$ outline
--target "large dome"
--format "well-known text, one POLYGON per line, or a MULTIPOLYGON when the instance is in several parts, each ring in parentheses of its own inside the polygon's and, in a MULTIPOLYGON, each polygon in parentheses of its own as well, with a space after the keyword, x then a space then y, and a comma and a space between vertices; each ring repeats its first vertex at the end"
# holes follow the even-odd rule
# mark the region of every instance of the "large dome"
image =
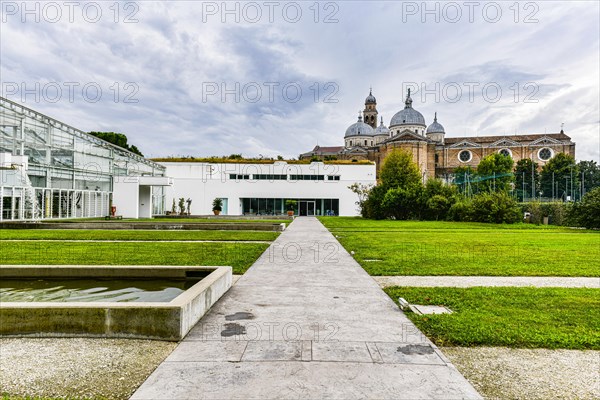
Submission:
POLYGON ((383 117, 382 116, 380 123, 380 125, 375 129, 374 134, 375 135, 388 135, 390 134, 390 130, 384 125, 383 121, 383 117))
POLYGON ((405 125, 421 125, 424 127, 426 126, 424 117, 421 113, 416 110, 412 108, 412 100, 410 96, 410 88, 405 102, 405 108, 394 115, 390 123, 390 127, 405 125))
POLYGON ((372 136, 374 132, 373 128, 367 124, 362 121, 362 116, 359 116, 357 122, 349 126, 346 131, 345 137, 354 136, 372 136))

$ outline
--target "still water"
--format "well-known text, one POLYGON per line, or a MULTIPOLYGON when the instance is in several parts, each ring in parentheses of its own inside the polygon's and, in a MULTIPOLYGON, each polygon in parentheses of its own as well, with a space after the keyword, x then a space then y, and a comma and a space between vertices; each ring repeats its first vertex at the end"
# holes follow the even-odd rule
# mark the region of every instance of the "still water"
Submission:
POLYGON ((169 302, 196 283, 199 279, 150 279, 146 280, 134 279, 107 280, 101 279, 1 279, 0 284, 0 302, 133 302, 169 302))

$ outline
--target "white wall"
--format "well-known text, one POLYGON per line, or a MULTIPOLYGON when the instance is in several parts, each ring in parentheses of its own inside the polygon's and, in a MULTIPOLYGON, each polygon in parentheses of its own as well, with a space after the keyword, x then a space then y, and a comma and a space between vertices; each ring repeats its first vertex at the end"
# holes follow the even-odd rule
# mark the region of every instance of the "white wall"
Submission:
POLYGON ((119 215, 125 218, 139 218, 139 203, 140 205, 139 196, 140 192, 139 177, 115 176, 113 182, 113 206, 117 206, 116 215, 119 215))
POLYGON ((166 175, 175 179, 173 186, 167 189, 166 209, 170 209, 173 199, 192 198, 191 210, 192 214, 201 215, 212 214, 212 202, 214 198, 228 198, 228 215, 238 215, 242 213, 240 198, 302 198, 339 199, 339 215, 350 216, 357 215, 357 196, 348 189, 351 184, 356 183, 375 184, 375 164, 333 164, 316 163, 296 165, 278 161, 273 164, 253 164, 178 162, 160 162, 167 168, 166 175), (229 174, 243 175, 266 174, 307 175, 340 175, 340 181, 326 181, 255 180, 251 179, 231 180, 229 174))

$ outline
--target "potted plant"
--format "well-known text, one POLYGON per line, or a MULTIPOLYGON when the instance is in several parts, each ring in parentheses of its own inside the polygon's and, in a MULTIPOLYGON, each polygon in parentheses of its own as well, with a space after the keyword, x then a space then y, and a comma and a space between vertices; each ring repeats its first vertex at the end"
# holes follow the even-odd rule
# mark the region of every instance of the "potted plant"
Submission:
POLYGON ((213 201, 212 206, 212 208, 214 215, 219 215, 222 210, 223 201, 219 198, 215 198, 213 201))
POLYGON ((181 216, 185 215, 185 198, 179 198, 178 204, 179 208, 179 213, 181 216))
POLYGON ((293 216, 294 214, 294 210, 296 206, 297 202, 296 200, 286 200, 285 204, 288 211, 287 212, 288 216, 293 216))

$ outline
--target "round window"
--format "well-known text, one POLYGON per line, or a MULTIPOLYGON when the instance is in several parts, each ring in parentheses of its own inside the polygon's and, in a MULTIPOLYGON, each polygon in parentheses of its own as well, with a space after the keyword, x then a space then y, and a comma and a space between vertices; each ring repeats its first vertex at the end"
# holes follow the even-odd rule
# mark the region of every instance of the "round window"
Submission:
POLYGON ((498 152, 503 155, 508 157, 512 157, 512 154, 509 149, 503 149, 498 152))
POLYGON ((458 156, 459 156, 459 160, 462 162, 468 162, 471 160, 472 156, 471 152, 467 150, 464 150, 460 152, 458 156))
POLYGON ((552 158, 552 150, 549 148, 543 148, 539 150, 538 154, 538 158, 543 161, 546 161, 552 158))

